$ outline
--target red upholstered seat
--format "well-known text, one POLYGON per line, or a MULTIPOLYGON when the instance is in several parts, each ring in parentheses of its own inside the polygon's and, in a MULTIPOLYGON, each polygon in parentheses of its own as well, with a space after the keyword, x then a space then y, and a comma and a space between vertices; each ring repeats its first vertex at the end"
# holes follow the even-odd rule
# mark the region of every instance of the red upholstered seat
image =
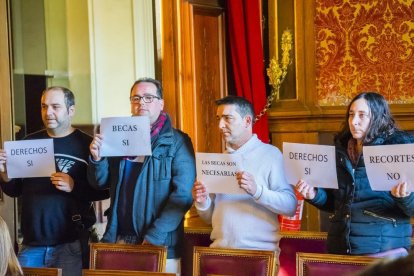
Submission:
POLYGON ((26 276, 61 276, 62 274, 62 269, 58 268, 42 268, 26 267, 22 267, 23 273, 26 276))
POLYGON ((177 275, 175 273, 155 272, 136 271, 118 270, 100 270, 102 269, 96 270, 90 270, 84 269, 82 275, 85 276, 173 276, 177 275))
POLYGON ((252 276, 250 275, 261 276, 267 276, 276 275, 277 268, 276 259, 276 253, 273 251, 234 249, 230 249, 202 247, 194 247, 193 268, 193 276, 204 276, 212 274, 223 275, 252 276))
POLYGON ((296 253, 299 252, 322 253, 326 253, 327 232, 297 231, 282 231, 282 238, 279 243, 281 251, 279 258, 280 267, 279 268, 279 276, 289 276, 296 275, 296 253))
POLYGON ((368 265, 376 261, 378 258, 362 256, 337 255, 331 254, 307 253, 302 253, 298 252, 296 256, 297 264, 297 271, 299 276, 309 276, 332 275, 338 276, 353 275, 358 272, 362 271, 368 265))
POLYGON ((147 271, 160 272, 165 271, 167 251, 166 247, 147 245, 114 244, 104 243, 90 243, 90 268, 93 269, 122 270, 132 270, 147 271))

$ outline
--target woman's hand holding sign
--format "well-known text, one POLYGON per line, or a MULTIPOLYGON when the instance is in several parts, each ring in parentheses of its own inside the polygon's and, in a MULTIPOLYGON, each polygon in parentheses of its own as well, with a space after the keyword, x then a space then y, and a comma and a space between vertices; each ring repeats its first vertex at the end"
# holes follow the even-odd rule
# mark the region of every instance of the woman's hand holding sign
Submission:
POLYGON ((301 179, 300 179, 296 185, 295 184, 295 188, 305 199, 312 200, 316 195, 316 188, 314 188, 308 184, 307 183, 307 182, 301 179))
POLYGON ((392 195, 397 198, 403 198, 409 196, 411 193, 407 191, 407 182, 403 182, 396 185, 397 186, 392 187, 391 192, 392 195))

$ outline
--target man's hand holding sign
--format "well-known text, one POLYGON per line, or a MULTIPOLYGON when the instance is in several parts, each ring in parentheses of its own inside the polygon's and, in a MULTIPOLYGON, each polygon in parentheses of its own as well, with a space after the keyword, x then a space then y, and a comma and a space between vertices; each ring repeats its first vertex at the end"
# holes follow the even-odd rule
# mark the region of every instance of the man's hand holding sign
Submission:
POLYGON ((316 194, 316 187, 329 188, 337 189, 338 187, 335 160, 335 150, 333 146, 315 145, 306 144, 286 143, 283 143, 283 153, 287 179, 289 183, 294 184, 298 192, 306 199, 313 199, 316 194))

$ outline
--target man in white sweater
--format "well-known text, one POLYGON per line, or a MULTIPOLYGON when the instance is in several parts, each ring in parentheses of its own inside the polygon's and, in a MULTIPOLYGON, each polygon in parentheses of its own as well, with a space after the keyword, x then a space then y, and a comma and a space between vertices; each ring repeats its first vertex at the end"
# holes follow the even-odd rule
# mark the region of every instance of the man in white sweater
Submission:
POLYGON ((261 142, 252 131, 254 119, 254 113, 251 103, 242 97, 228 96, 217 101, 217 119, 222 136, 226 144, 226 153, 241 154, 244 171, 238 172, 236 177, 239 185, 247 194, 209 194, 204 184, 199 181, 195 182, 192 191, 195 206, 201 218, 212 225, 211 238, 213 242, 210 247, 254 249, 280 252, 278 244, 280 239, 279 226, 277 215, 294 216, 297 202, 293 188, 286 180, 283 163, 283 157, 280 151, 272 145, 261 142))

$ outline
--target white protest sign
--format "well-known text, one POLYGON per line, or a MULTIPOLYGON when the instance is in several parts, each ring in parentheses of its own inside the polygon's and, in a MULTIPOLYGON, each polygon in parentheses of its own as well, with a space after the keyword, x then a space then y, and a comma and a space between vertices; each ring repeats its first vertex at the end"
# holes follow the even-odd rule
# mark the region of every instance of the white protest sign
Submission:
POLYGON ((103 141, 100 152, 101 156, 146 156, 152 154, 151 146, 150 127, 149 117, 145 116, 136 116, 132 117, 112 117, 102 118, 100 129, 103 136, 103 141))
POLYGON ((197 179, 205 184, 209 193, 241 194, 245 194, 245 191, 239 187, 236 178, 236 172, 241 170, 241 157, 236 154, 201 153, 196 153, 196 157, 197 179))
POLYGON ((336 169, 335 150, 334 146, 319 145, 307 144, 291 143, 283 142, 283 149, 284 165, 287 179, 290 184, 295 185, 301 178, 313 187, 330 188, 338 189, 338 185, 336 169))
POLYGON ((373 191, 390 191, 392 187, 401 182, 407 182, 408 186, 407 188, 409 192, 414 192, 414 144, 402 144, 400 145, 390 145, 368 146, 363 146, 363 153, 366 170, 369 182, 373 191))
POLYGON ((42 177, 50 177, 52 173, 56 173, 53 143, 53 139, 37 139, 33 140, 9 141, 4 142, 4 148, 7 154, 7 159, 6 163, 7 171, 7 176, 10 178, 42 177))

